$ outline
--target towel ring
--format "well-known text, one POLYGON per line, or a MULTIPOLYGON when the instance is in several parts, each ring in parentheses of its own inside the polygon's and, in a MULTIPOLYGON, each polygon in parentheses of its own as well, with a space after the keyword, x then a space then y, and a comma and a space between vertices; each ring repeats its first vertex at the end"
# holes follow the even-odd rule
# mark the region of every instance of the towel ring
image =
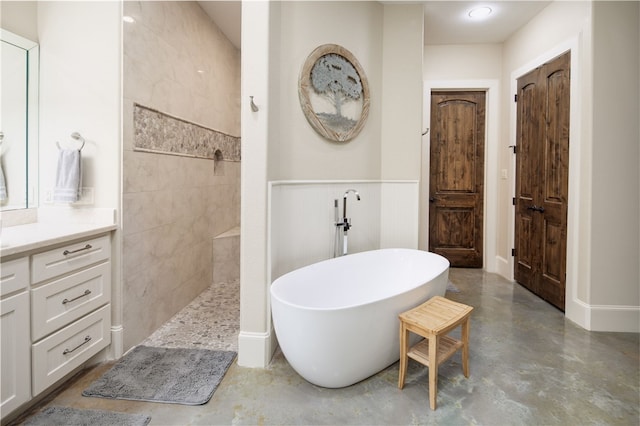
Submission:
MULTIPOLYGON (((82 144, 81 145, 79 149, 80 150, 82 150, 85 145, 86 141, 78 132, 74 132, 71 134, 71 138, 75 139, 73 140, 81 141, 82 144)), ((62 149, 59 142, 56 142, 58 149, 62 149)))

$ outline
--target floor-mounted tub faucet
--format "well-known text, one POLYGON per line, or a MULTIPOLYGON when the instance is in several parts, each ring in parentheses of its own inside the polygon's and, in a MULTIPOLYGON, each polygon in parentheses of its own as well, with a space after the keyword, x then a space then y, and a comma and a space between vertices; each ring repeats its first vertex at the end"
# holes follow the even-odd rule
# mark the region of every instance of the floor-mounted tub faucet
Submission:
POLYGON ((334 246, 334 257, 346 255, 348 250, 348 231, 351 227, 350 219, 347 216, 347 199, 350 192, 354 193, 358 201, 361 199, 359 193, 354 189, 349 189, 344 193, 343 200, 343 207, 342 222, 338 222, 339 218, 338 207, 338 199, 334 200, 335 219, 336 232, 334 246), (340 239, 342 239, 342 247, 340 251, 337 249, 340 245, 340 239), (343 232, 339 232, 341 228, 343 232))
MULTIPOLYGON (((351 226, 349 220, 347 216, 347 201, 348 195, 351 191, 352 192, 356 195, 358 201, 361 199, 359 193, 354 189, 349 189, 344 193, 343 200, 343 220, 344 234, 346 237, 348 231, 351 226)), ((345 253, 343 254, 346 254, 346 244, 345 247, 345 253)))

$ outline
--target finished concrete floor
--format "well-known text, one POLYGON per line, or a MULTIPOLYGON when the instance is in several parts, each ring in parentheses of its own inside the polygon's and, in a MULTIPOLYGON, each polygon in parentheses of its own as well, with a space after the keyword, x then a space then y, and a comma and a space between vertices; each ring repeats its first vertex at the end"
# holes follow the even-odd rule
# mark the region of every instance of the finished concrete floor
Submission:
POLYGON ((428 369, 411 360, 404 390, 397 389, 398 363, 359 383, 343 389, 325 389, 310 384, 295 373, 278 350, 268 369, 249 369, 233 364, 210 401, 203 406, 194 406, 126 401, 81 397, 81 391, 111 367, 112 363, 100 365, 79 374, 46 402, 47 406, 55 405, 146 414, 151 416, 151 425, 285 424, 290 425, 408 424, 559 425, 638 425, 640 421, 640 341, 639 334, 588 332, 566 319, 562 313, 520 286, 480 270, 451 269, 450 280, 460 289, 459 293, 446 293, 448 298, 474 306, 471 321, 470 354, 470 377, 466 380, 461 372, 459 352, 439 369, 438 406, 436 411, 430 410, 428 402, 428 369))

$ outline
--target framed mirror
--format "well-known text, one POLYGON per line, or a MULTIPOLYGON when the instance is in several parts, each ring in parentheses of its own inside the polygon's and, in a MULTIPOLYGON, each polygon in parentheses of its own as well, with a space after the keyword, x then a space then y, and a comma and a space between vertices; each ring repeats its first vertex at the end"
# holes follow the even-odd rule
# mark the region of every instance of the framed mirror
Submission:
POLYGON ((0 164, 1 168, 0 183, 0 210, 12 210, 36 207, 38 196, 38 98, 39 74, 39 47, 37 43, 0 28, 1 47, 0 124, 0 164))
POLYGON ((370 98, 368 80, 361 65, 351 52, 341 46, 333 44, 327 44, 318 47, 309 55, 304 64, 300 75, 298 89, 301 106, 307 120, 317 133, 332 141, 339 142, 346 142, 358 135, 365 123, 369 112, 370 98))

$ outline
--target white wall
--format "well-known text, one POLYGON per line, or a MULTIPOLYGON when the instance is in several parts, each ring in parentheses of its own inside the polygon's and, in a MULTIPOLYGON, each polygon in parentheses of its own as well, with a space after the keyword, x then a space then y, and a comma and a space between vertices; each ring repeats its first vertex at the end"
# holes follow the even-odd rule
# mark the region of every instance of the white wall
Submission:
POLYGON ((333 257, 333 251, 335 234, 334 217, 334 200, 338 199, 339 220, 342 220, 343 204, 343 195, 347 189, 356 189, 362 198, 358 202, 353 194, 349 194, 347 200, 347 213, 353 226, 348 233, 348 252, 352 253, 380 248, 380 213, 381 183, 376 181, 284 181, 270 183, 270 225, 271 270, 270 279, 274 280, 285 273, 304 266, 333 257))
MULTIPOLYGON (((83 213, 92 211, 86 207, 95 207, 110 215, 114 209, 120 210, 121 130, 121 2, 62 2, 52 1, 32 3, 37 9, 37 39, 40 45, 39 152, 39 217, 52 214, 59 219, 72 220, 82 220, 83 213), (56 141, 65 146, 78 143, 69 138, 74 131, 80 132, 87 140, 82 152, 83 160, 83 186, 94 188, 94 205, 71 208, 65 205, 51 205, 44 203, 45 191, 53 186, 57 161, 56 141)), ((112 242, 112 346, 109 356, 118 357, 121 353, 121 320, 122 316, 120 264, 120 231, 115 231, 112 242)))
POLYGON ((241 131, 242 137, 241 198, 241 255, 240 265, 241 287, 240 332, 238 342, 238 364, 250 367, 266 367, 275 348, 270 328, 270 317, 268 309, 267 258, 268 235, 267 220, 267 159, 270 152, 269 140, 279 134, 269 120, 277 116, 279 87, 277 74, 273 75, 270 67, 276 67, 279 61, 277 29, 270 26, 278 23, 280 4, 268 2, 242 2, 241 92, 241 131), (249 106, 249 96, 253 96, 260 111, 254 113, 249 106))
POLYGON ((629 324, 627 331, 640 331, 640 277, 637 266, 640 255, 640 194, 638 161, 640 149, 640 125, 638 119, 640 112, 640 102, 637 95, 640 84, 640 61, 639 53, 640 39, 639 2, 594 2, 593 10, 593 163, 591 219, 592 245, 590 268, 591 272, 591 290, 588 302, 592 307, 592 329, 621 328, 614 318, 619 316, 606 311, 616 309, 625 320, 636 324, 629 324))
MULTIPOLYGON (((334 200, 338 200, 338 222, 343 221, 344 195, 348 189, 355 189, 360 196, 360 201, 352 192, 347 195, 347 215, 352 226, 348 233, 348 254, 381 248, 417 248, 418 207, 417 203, 418 181, 357 181, 290 181, 270 182, 269 211, 271 281, 288 272, 307 265, 334 257, 334 248, 336 236, 334 200)), ((343 249, 338 241, 338 250, 343 249)))
MULTIPOLYGON (((368 234, 356 236, 358 224, 353 231, 355 249, 368 249, 370 240, 385 246, 401 244, 417 247, 418 192, 415 188, 419 178, 422 87, 422 5, 383 5, 377 2, 300 2, 243 2, 242 95, 242 135, 243 153, 242 176, 241 295, 241 330, 239 340, 239 364, 247 366, 266 366, 275 347, 271 328, 268 293, 270 267, 275 264, 277 274, 291 267, 309 261, 308 256, 326 256, 328 247, 322 240, 332 238, 333 204, 334 195, 326 193, 322 198, 313 198, 315 191, 337 182, 339 194, 351 181, 372 182, 378 187, 368 196, 368 203, 380 196, 380 203, 357 222, 368 227, 368 234), (338 44, 351 51, 361 64, 369 81, 371 96, 370 114, 361 134, 347 143, 336 143, 325 140, 313 130, 302 113, 298 96, 299 72, 308 55, 318 46, 329 43, 338 44), (268 214, 308 212, 300 207, 300 203, 311 198, 324 213, 310 215, 313 220, 329 216, 326 232, 306 229, 302 215, 289 235, 281 217, 276 217, 274 227, 270 228, 268 214), (310 231, 321 246, 306 247, 303 255, 290 257, 291 249, 287 244, 299 244, 301 235, 310 231), (283 193, 277 189, 270 205, 266 189, 269 181, 287 186, 283 193), (253 96, 261 111, 253 112, 248 107, 248 96, 253 96), (400 217, 406 221, 406 229, 395 228, 394 219, 400 217), (309 181, 308 187, 295 187, 297 181, 309 181), (396 67, 383 67, 387 59, 394 62, 396 67), (384 118, 384 108, 395 112, 384 118), (292 204, 296 205, 295 212, 286 208, 292 204), (409 113, 397 115, 406 107, 409 113), (398 180, 409 180, 406 186, 398 180), (357 240, 362 236, 367 242, 357 240), (384 172, 384 184, 380 180, 384 172)), ((354 208, 360 208, 356 201, 350 200, 354 208)))
POLYGON ((281 24, 276 28, 279 54, 279 77, 275 90, 280 99, 277 123, 278 135, 269 141, 272 154, 269 159, 269 180, 310 179, 377 179, 380 175, 381 138, 380 134, 381 110, 381 83, 382 71, 380 66, 382 59, 382 6, 374 2, 315 2, 294 1, 281 3, 278 19, 281 24), (371 93, 371 106, 367 122, 358 136, 347 143, 329 142, 313 130, 302 113, 298 96, 298 81, 301 68, 309 54, 318 46, 329 43, 341 45, 353 54, 361 64, 368 79, 371 93))
POLYGON ((120 183, 120 115, 121 91, 120 87, 121 43, 120 27, 121 19, 119 2, 54 2, 38 2, 38 27, 40 47, 40 206, 44 205, 46 191, 53 187, 57 162, 57 141, 64 146, 75 146, 79 144, 70 138, 72 132, 79 132, 87 140, 82 152, 83 162, 83 187, 94 187, 95 207, 115 208, 119 205, 120 183))
POLYGON ((490 79, 500 78, 502 71, 502 44, 476 44, 472 45, 424 45, 424 64, 423 71, 425 80, 457 80, 490 79))
POLYGON ((384 7, 382 50, 383 54, 382 63, 382 95, 381 104, 382 110, 381 179, 403 179, 418 180, 420 175, 420 164, 422 121, 422 99, 423 35, 424 11, 422 5, 395 5, 386 3, 384 7))
MULTIPOLYGON (((638 2, 581 2, 554 2, 507 41, 503 51, 503 87, 509 95, 503 99, 503 119, 511 124, 503 127, 502 141, 515 142, 515 108, 511 100, 517 77, 566 51, 571 50, 571 110, 569 178, 566 317, 590 330, 613 331, 640 331, 640 298, 638 284, 640 279, 636 265, 639 256, 638 166, 638 98, 627 94, 638 93, 638 2)), ((506 252, 513 237, 513 213, 509 201, 513 194, 512 184, 507 193, 502 187, 500 195, 502 210, 500 214, 510 225, 509 233, 497 235, 499 251, 506 252)), ((508 166, 513 171, 513 157, 507 153, 501 157, 501 168, 508 166)), ((507 270, 513 272, 512 260, 507 270)))

